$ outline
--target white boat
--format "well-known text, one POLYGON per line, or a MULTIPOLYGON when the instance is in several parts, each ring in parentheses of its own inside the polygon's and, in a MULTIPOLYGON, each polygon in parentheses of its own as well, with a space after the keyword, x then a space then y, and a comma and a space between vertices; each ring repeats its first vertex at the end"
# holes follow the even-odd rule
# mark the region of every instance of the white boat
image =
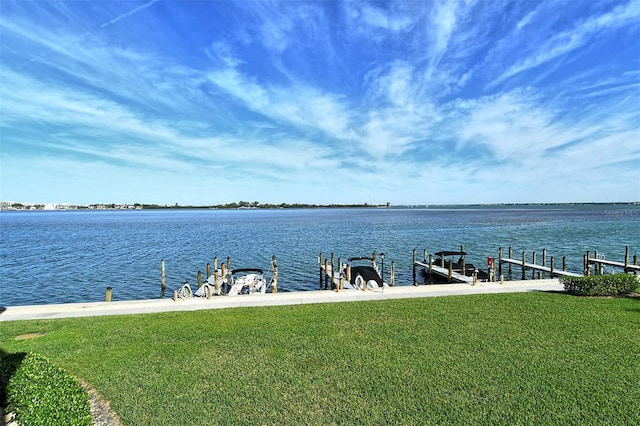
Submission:
POLYGON ((390 285, 384 281, 382 274, 379 270, 376 260, 372 257, 350 257, 348 260, 349 263, 345 264, 342 269, 341 274, 344 278, 344 288, 351 288, 364 291, 365 285, 367 290, 382 290, 390 285), (367 265, 357 265, 353 263, 359 261, 371 262, 367 265))
POLYGON ((226 295, 231 296, 247 294, 247 295, 256 294, 265 294, 269 285, 264 275, 264 271, 259 268, 242 268, 232 270, 231 273, 224 273, 220 270, 209 276, 206 281, 194 294, 195 296, 220 295, 226 295))

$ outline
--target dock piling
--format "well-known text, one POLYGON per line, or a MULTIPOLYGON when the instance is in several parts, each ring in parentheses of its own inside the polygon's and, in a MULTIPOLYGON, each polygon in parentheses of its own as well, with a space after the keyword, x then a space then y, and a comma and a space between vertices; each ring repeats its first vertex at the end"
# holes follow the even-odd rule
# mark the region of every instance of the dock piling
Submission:
POLYGON ((111 302, 112 294, 112 287, 108 287, 106 288, 105 301, 107 302, 111 302))
POLYGON ((322 267, 323 261, 322 253, 319 253, 318 259, 319 271, 319 284, 321 289, 322 289, 323 277, 323 271, 322 267))
POLYGON ((392 260, 391 265, 391 271, 390 286, 394 286, 395 284, 395 262, 396 261, 392 260))
POLYGON ((271 292, 273 293, 277 293, 278 274, 278 270, 277 259, 275 255, 272 255, 272 260, 271 265, 272 271, 272 275, 271 292))
POLYGON ((164 292, 166 288, 166 283, 165 266, 165 262, 163 258, 161 261, 161 290, 164 292))
POLYGON ((413 257, 413 261, 412 263, 413 267, 412 271, 413 279, 413 285, 416 286, 417 286, 416 272, 416 249, 414 248, 412 253, 413 257))

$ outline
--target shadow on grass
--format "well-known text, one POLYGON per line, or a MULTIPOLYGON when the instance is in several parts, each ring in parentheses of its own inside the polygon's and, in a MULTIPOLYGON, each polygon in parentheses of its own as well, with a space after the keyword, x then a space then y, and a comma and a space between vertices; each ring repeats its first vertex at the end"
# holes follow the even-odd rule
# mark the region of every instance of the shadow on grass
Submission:
MULTIPOLYGON (((20 365, 27 354, 23 352, 15 353, 8 353, 1 349, 0 350, 0 408, 5 408, 7 405, 7 388, 9 381, 20 365)), ((0 426, 5 426, 4 410, 0 410, 3 414, 0 417, 0 426)))

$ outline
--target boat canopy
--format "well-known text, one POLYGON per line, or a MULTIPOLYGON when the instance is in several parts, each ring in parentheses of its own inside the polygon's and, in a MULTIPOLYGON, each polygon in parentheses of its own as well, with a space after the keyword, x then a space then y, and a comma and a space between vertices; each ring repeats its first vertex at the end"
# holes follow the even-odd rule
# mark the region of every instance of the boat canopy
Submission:
POLYGON ((350 262, 360 260, 364 260, 373 261, 373 258, 371 257, 351 257, 347 259, 350 262))
POLYGON ((462 251, 440 251, 442 252, 438 252, 434 253, 434 255, 439 257, 456 256, 466 256, 467 254, 466 252, 462 251))
POLYGON ((243 268, 239 269, 236 269, 232 270, 231 274, 244 273, 255 273, 264 274, 264 273, 263 269, 257 268, 243 268))

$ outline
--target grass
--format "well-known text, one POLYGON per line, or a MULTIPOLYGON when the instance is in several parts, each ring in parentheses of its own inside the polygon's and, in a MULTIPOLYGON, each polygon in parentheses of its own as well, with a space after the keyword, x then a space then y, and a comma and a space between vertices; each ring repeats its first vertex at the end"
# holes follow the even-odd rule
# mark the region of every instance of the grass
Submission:
POLYGON ((226 424, 635 424, 640 418, 640 301, 632 298, 582 298, 552 293, 520 293, 348 303, 235 309, 89 318, 6 322, 0 328, 0 349, 7 353, 35 351, 43 354, 95 387, 110 403, 125 424, 201 425, 226 424), (29 333, 44 333, 41 337, 17 341, 15 337, 29 333))

